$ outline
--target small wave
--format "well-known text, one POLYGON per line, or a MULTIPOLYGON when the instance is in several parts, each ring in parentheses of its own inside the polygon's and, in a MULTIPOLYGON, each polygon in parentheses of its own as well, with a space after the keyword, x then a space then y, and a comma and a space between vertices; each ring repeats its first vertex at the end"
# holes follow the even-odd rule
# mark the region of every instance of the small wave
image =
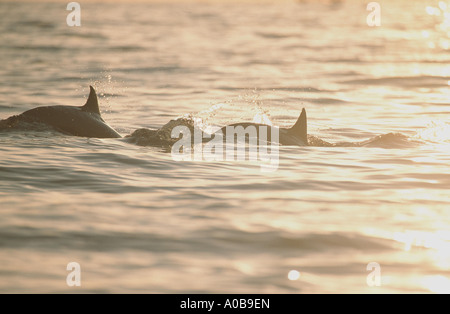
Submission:
POLYGON ((126 46, 122 45, 120 46, 116 46, 108 47, 109 52, 110 51, 125 52, 140 51, 144 51, 145 49, 145 48, 138 46, 126 46))
POLYGON ((388 133, 386 134, 380 135, 364 141, 360 142, 343 142, 331 143, 323 140, 315 136, 309 135, 308 138, 309 146, 318 147, 369 147, 391 149, 405 148, 412 147, 418 143, 405 135, 400 133, 388 133))
POLYGON ((20 20, 13 24, 13 29, 15 30, 23 28, 28 28, 46 30, 50 30, 56 28, 58 24, 54 22, 39 20, 37 20, 21 21, 20 20))
POLYGON ((354 58, 326 58, 322 59, 318 58, 310 58, 307 60, 311 62, 328 63, 348 63, 352 64, 361 63, 370 63, 371 61, 366 60, 356 57, 354 58))
MULTIPOLYGON (((59 51, 70 50, 67 48, 62 46, 50 45, 27 45, 21 46, 13 45, 6 48, 10 48, 12 49, 22 51, 26 50, 35 51, 58 52, 59 51)), ((70 48, 71 51, 74 48, 70 48)))
MULTIPOLYGON (((261 87, 256 90, 261 91, 265 91, 269 92, 278 91, 297 92, 312 93, 317 93, 328 92, 328 90, 320 89, 313 87, 309 86, 299 87, 293 86, 289 87, 281 86, 270 86, 268 87, 261 87)), ((216 88, 221 90, 228 91, 248 91, 253 89, 249 87, 237 87, 223 86, 219 86, 216 88)))
POLYGON ((198 231, 199 236, 207 236, 219 243, 239 243, 239 245, 250 244, 253 249, 261 250, 296 250, 297 254, 307 255, 317 252, 330 250, 359 250, 364 249, 373 251, 391 249, 392 247, 392 242, 381 238, 366 236, 360 234, 340 233, 311 233, 300 235, 286 234, 282 234, 272 231, 250 232, 245 230, 241 230, 220 228, 216 228, 213 230, 208 229, 198 231))
POLYGON ((339 99, 331 98, 303 98, 302 101, 319 104, 344 104, 348 103, 347 101, 339 99))
POLYGON ((305 37, 301 34, 299 32, 298 34, 292 33, 293 34, 285 33, 266 32, 257 32, 256 35, 262 38, 269 39, 276 39, 295 38, 301 38, 305 37))
POLYGON ((129 68, 121 68, 116 70, 119 71, 131 73, 154 73, 158 72, 169 73, 191 73, 192 71, 191 69, 179 66, 158 66, 154 67, 149 67, 129 68))
POLYGON ((360 146, 370 147, 387 148, 408 148, 416 144, 407 136, 403 134, 399 133, 387 133, 389 134, 380 135, 368 140, 361 143, 360 146))
POLYGON ((407 88, 414 87, 441 87, 448 86, 448 82, 450 79, 450 77, 432 76, 414 76, 412 77, 386 77, 370 79, 349 80, 341 82, 346 84, 365 85, 378 85, 395 86, 407 88))
POLYGON ((63 31, 65 32, 61 32, 60 35, 67 37, 85 39, 93 39, 106 40, 109 38, 108 37, 100 33, 92 32, 77 32, 63 31))

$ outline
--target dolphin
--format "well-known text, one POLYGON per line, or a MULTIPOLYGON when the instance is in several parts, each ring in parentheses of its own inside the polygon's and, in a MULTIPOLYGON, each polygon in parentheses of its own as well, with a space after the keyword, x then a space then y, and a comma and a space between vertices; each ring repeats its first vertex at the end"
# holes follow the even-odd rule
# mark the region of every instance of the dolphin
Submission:
POLYGON ((105 122, 102 117, 99 108, 97 96, 94 88, 90 85, 90 93, 85 105, 81 107, 67 106, 56 106, 38 107, 27 111, 19 115, 11 117, 8 119, 0 121, 0 126, 5 125, 11 127, 20 122, 33 122, 42 123, 52 127, 59 132, 70 135, 82 137, 99 138, 121 138, 122 136, 105 122))
MULTIPOLYGON (((306 109, 303 109, 295 124, 290 128, 279 128, 263 124, 243 122, 228 125, 219 129, 215 132, 211 134, 206 133, 200 130, 203 134, 201 139, 204 144, 217 139, 220 141, 228 141, 227 131, 234 133, 230 135, 234 141, 233 136, 239 135, 243 135, 248 138, 260 137, 260 132, 266 132, 265 141, 288 146, 308 146, 307 121, 306 109), (276 128, 278 132, 278 138, 272 138, 273 132, 272 128, 276 128)), ((177 142, 181 138, 177 137, 172 137, 172 130, 178 126, 186 127, 185 131, 188 137, 187 142, 194 143, 196 139, 194 138, 195 128, 194 121, 186 118, 177 118, 179 119, 169 121, 166 125, 157 130, 141 129, 136 130, 131 134, 126 136, 125 139, 128 142, 143 146, 170 146, 177 142)))
POLYGON ((278 128, 278 132, 279 136, 278 140, 274 139, 271 139, 272 129, 276 127, 263 124, 244 122, 246 123, 237 123, 226 126, 221 128, 216 134, 223 134, 224 139, 226 138, 227 130, 232 130, 236 133, 236 127, 242 127, 245 131, 249 131, 248 127, 255 127, 256 131, 256 135, 259 139, 259 132, 264 129, 260 128, 265 126, 264 130, 267 130, 267 140, 270 142, 277 142, 282 145, 295 146, 308 146, 307 119, 306 110, 303 108, 301 113, 295 124, 290 128, 278 128))

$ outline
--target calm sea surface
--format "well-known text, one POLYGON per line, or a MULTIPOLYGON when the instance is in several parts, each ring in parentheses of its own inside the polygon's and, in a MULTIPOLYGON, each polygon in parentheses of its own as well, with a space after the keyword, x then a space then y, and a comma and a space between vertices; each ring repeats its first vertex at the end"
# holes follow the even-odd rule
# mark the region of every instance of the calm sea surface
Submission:
POLYGON ((211 127, 243 121, 268 121, 282 127, 292 126, 304 106, 308 112, 309 135, 333 143, 371 143, 360 147, 289 147, 280 147, 278 170, 263 173, 259 163, 250 161, 175 161, 170 153, 156 147, 137 146, 118 139, 90 139, 67 136, 47 130, 0 131, 0 292, 42 293, 90 292, 129 293, 450 293, 450 1, 381 1, 381 27, 367 25, 367 1, 356 1, 248 3, 81 3, 81 27, 69 27, 66 22, 68 1, 45 3, 0 2, 0 120, 41 105, 83 105, 91 84, 97 88, 103 118, 124 136, 140 128, 157 128, 176 118, 189 115, 211 127), (81 287, 69 287, 66 283, 70 261, 81 265, 81 287))

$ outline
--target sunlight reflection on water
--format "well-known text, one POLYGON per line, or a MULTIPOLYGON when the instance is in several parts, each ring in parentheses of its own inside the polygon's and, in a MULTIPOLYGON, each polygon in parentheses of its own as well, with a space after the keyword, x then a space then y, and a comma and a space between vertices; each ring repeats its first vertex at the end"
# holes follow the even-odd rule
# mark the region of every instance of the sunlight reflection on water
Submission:
POLYGON ((280 147, 279 171, 262 174, 259 163, 243 162, 174 161, 170 154, 156 147, 139 147, 122 141, 64 137, 54 132, 0 133, 0 195, 2 212, 0 222, 0 292, 72 292, 64 284, 66 263, 76 260, 86 272, 81 292, 230 292, 241 293, 362 292, 448 292, 450 273, 450 223, 448 219, 450 150, 448 114, 450 77, 448 1, 408 1, 384 1, 381 27, 371 28, 364 23, 368 12, 357 0, 335 3, 311 1, 267 4, 158 4, 82 3, 83 19, 81 28, 68 28, 64 21, 65 9, 50 3, 5 4, 2 0, 0 7, 9 13, 2 18, 0 109, 2 119, 40 105, 84 105, 89 83, 97 86, 104 119, 126 136, 138 128, 158 128, 178 117, 190 117, 203 129, 246 120, 283 127, 292 126, 304 106, 308 110, 309 135, 334 143, 360 143, 380 136, 372 147, 339 146, 335 147, 280 147), (382 278, 380 287, 368 287, 366 265, 379 262, 382 278))

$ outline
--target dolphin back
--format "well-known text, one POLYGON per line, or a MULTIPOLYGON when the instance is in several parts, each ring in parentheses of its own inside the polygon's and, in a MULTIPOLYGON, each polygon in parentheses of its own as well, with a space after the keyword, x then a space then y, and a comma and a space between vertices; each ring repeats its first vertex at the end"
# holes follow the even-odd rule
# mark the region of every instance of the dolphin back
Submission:
POLYGON ((121 135, 108 125, 101 116, 99 108, 97 96, 94 88, 90 85, 90 93, 87 101, 85 105, 81 107, 69 106, 56 106, 38 107, 27 111, 19 115, 11 117, 5 120, 0 120, 0 129, 10 130, 16 127, 20 128, 23 125, 37 123, 43 124, 52 128, 62 133, 75 136, 95 138, 121 138, 121 135))
POLYGON ((288 128, 288 133, 291 135, 300 139, 306 144, 308 144, 307 127, 307 119, 306 110, 303 108, 299 118, 298 119, 294 126, 289 129, 288 128))
POLYGON ((75 136, 97 138, 120 138, 121 136, 113 129, 97 114, 85 112, 80 107, 62 106, 51 106, 49 107, 38 107, 23 113, 22 116, 28 121, 43 123, 53 128, 62 133, 75 136))

